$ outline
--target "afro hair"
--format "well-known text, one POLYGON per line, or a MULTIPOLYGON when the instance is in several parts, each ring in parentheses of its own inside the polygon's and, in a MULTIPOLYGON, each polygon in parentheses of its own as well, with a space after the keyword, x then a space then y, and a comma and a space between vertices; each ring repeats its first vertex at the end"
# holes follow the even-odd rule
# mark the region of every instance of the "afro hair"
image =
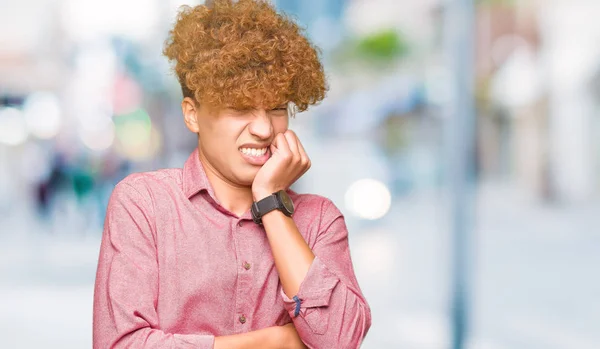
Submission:
POLYGON ((267 0, 208 0, 206 4, 193 7, 183 6, 165 44, 164 53, 169 60, 175 62, 174 69, 180 82, 184 97, 190 97, 198 102, 217 107, 229 107, 237 109, 247 109, 259 106, 270 109, 287 102, 294 102, 300 112, 324 99, 327 89, 325 76, 318 49, 310 43, 299 26, 287 16, 278 13, 267 0))

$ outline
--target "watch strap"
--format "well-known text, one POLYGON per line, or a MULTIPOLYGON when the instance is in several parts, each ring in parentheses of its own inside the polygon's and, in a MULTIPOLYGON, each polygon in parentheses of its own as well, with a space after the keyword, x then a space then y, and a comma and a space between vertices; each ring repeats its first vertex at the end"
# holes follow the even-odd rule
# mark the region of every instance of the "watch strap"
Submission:
POLYGON ((279 202, 277 198, 276 194, 272 194, 258 201, 253 203, 252 208, 252 212, 253 220, 258 224, 262 224, 262 217, 266 214, 274 210, 279 209, 279 202))
POLYGON ((271 211, 279 208, 279 202, 275 194, 272 194, 258 201, 257 203, 260 214, 263 216, 269 212, 271 211))

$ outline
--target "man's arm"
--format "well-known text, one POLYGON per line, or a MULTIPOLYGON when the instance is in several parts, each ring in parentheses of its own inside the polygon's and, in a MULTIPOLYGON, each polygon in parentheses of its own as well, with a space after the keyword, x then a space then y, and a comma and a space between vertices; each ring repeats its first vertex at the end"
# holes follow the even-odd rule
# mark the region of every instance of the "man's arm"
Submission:
POLYGON ((214 349, 306 349, 294 327, 293 323, 282 326, 276 326, 258 330, 248 333, 219 337, 215 337, 214 349))
MULTIPOLYGON (((360 290, 354 273, 349 251, 348 234, 343 216, 331 201, 326 200, 320 208, 315 208, 321 215, 318 221, 318 237, 311 249, 299 231, 293 219, 276 210, 263 216, 262 220, 270 245, 282 286, 282 298, 300 336, 304 343, 310 348, 358 348, 371 325, 371 316, 370 309, 360 290)), ((257 201, 279 190, 286 189, 310 168, 310 161, 301 143, 293 131, 289 130, 277 135, 271 145, 271 157, 257 173, 252 186, 253 198, 257 201)))
POLYGON ((347 231, 343 217, 334 205, 329 201, 329 206, 324 209, 319 236, 312 252, 292 220, 279 211, 273 211, 262 217, 282 286, 282 296, 300 337, 309 348, 358 348, 371 325, 370 309, 359 288, 353 270, 347 238, 347 231), (310 255, 316 256, 311 260, 310 255))
MULTIPOLYGON (((300 233, 295 223, 292 218, 286 216, 277 209, 268 213, 261 218, 269 241, 284 293, 290 298, 296 295, 300 288, 301 283, 305 278, 315 258, 314 254, 300 233)), ((257 192, 256 198, 262 198, 271 194, 257 192)))
POLYGON ((176 348, 213 349, 214 335, 183 335, 166 333, 160 330, 158 316, 155 307, 158 297, 158 267, 155 244, 153 207, 147 192, 143 189, 134 188, 135 180, 129 177, 115 187, 109 201, 103 232, 95 285, 94 300, 93 345, 94 349, 119 348, 176 348))
POLYGON ((94 296, 93 346, 96 349, 117 348, 230 349, 252 349, 256 348, 289 349, 303 348, 293 325, 277 326, 247 333, 220 337, 210 335, 188 334, 173 334, 158 330, 159 324, 155 306, 158 295, 158 269, 153 231, 152 205, 148 197, 128 183, 120 183, 114 190, 109 202, 100 251, 94 296))

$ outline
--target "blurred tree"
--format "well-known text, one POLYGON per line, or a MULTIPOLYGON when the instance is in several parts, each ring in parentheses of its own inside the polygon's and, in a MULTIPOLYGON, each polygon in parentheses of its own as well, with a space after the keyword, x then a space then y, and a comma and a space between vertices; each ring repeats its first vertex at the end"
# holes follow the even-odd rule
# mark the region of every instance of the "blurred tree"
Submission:
POLYGON ((356 52, 358 57, 370 60, 388 61, 395 60, 404 55, 408 52, 408 44, 404 37, 397 31, 393 29, 386 29, 372 34, 359 39, 356 45, 356 52))
POLYGON ((411 50, 409 40, 401 33, 393 28, 389 28, 358 38, 351 38, 343 42, 331 53, 331 58, 335 63, 336 69, 350 68, 353 72, 358 64, 360 71, 369 71, 373 74, 373 69, 377 70, 386 68, 394 65, 407 56, 411 50))

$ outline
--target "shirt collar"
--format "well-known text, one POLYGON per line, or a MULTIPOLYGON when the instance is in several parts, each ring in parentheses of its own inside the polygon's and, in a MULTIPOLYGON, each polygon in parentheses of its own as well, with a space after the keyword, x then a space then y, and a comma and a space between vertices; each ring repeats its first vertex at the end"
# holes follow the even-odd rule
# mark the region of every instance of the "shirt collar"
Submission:
MULTIPOLYGON (((206 190, 214 201, 217 202, 215 198, 214 192, 206 174, 204 167, 201 161, 200 161, 198 148, 196 148, 188 158, 185 163, 183 169, 183 191, 187 198, 190 199, 201 191, 206 190)), ((291 197, 294 200, 298 194, 290 189, 286 190, 291 197)), ((247 211, 241 218, 251 219, 250 211, 247 211)))
POLYGON ((183 190, 188 199, 192 198, 196 194, 203 190, 207 190, 211 196, 213 196, 212 189, 204 168, 199 158, 199 150, 196 148, 185 162, 183 169, 183 190))
MULTIPOLYGON (((203 191, 207 191, 212 202, 220 211, 230 215, 235 216, 220 205, 217 200, 212 187, 209 181, 202 163, 199 157, 199 150, 196 148, 185 162, 183 169, 183 190, 186 197, 190 200, 197 194, 203 191)), ((250 211, 249 209, 246 213, 239 218, 250 220, 252 219, 250 211)))

